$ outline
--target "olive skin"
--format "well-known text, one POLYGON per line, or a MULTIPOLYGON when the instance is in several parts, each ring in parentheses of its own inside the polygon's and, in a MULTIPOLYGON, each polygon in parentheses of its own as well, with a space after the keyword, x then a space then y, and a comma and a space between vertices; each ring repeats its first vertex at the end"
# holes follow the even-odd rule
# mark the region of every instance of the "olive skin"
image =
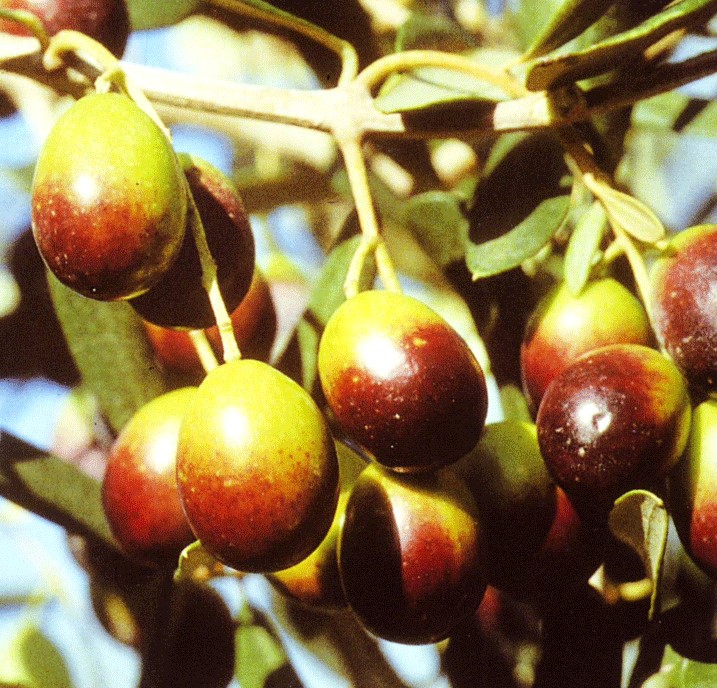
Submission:
POLYGON ((339 478, 337 456, 328 425, 315 403, 305 390, 286 376, 263 362, 241 359, 221 365, 208 374, 190 403, 181 425, 177 455, 177 472, 180 497, 192 529, 205 548, 225 564, 240 571, 264 573, 288 568, 305 558, 318 546, 329 530, 337 505, 339 478))
POLYGON ((42 148, 35 169, 32 193, 32 228, 37 246, 48 267, 61 282, 83 295, 100 300, 128 299, 145 291, 159 280, 178 255, 185 234, 186 200, 183 174, 169 142, 156 124, 129 97, 114 93, 86 95, 70 107, 55 123, 42 148))
MULTIPOLYGON (((277 316, 269 286, 261 272, 257 269, 248 292, 241 302, 230 315, 234 333, 243 357, 266 361, 269 357, 277 329, 277 316)), ((143 320, 144 327, 157 358, 166 369, 193 377, 203 376, 204 371, 188 331, 162 327, 143 320)), ((204 331, 217 356, 221 355, 221 343, 218 328, 214 326, 204 331)))
POLYGON ((194 540, 193 534, 185 517, 179 497, 176 476, 176 452, 180 425, 184 412, 197 389, 193 387, 185 387, 159 396, 142 407, 124 427, 110 448, 102 493, 104 508, 113 533, 125 552, 142 562, 157 563, 175 562, 182 549, 194 540))
MULTIPOLYGON (((0 8, 29 11, 36 15, 43 24, 50 37, 62 30, 75 30, 86 34, 103 44, 117 57, 122 57, 130 31, 129 18, 125 0, 0 0, 0 8)), ((20 23, 0 18, 0 31, 18 35, 31 35, 20 23)))
POLYGON ((698 566, 712 577, 717 579, 717 401, 707 399, 694 409, 689 440, 684 456, 669 476, 669 506, 683 547, 698 566))
POLYGON ((684 450, 689 432, 691 409, 686 382, 674 364, 656 350, 636 344, 617 344, 597 349, 581 357, 556 378, 545 393, 536 420, 540 449, 547 466, 557 483, 564 489, 580 513, 605 516, 618 496, 631 489, 650 486, 655 480, 662 478, 677 461, 684 450))
POLYGON ((365 291, 345 301, 329 319, 319 345, 318 370, 325 397, 341 429, 383 465, 397 471, 415 472, 435 469, 455 461, 473 448, 480 437, 487 411, 487 392, 483 371, 465 342, 449 324, 425 304, 409 296, 387 291, 365 291))
POLYGON ((523 387, 532 408, 537 410, 543 395, 551 381, 571 363, 581 355, 601 346, 622 343, 651 345, 653 340, 652 330, 644 308, 638 299, 624 286, 613 278, 603 278, 587 284, 579 295, 575 296, 564 283, 555 287, 542 299, 528 321, 521 346, 520 358, 523 387))
POLYGON ((344 516, 344 512, 349 493, 343 490, 339 496, 337 510, 329 531, 318 547, 303 560, 293 566, 283 570, 268 574, 269 581, 281 592, 289 598, 312 608, 329 611, 347 608, 347 604, 339 578, 337 552, 339 528, 344 516))
POLYGON ((672 239, 660 258, 655 261, 650 273, 651 298, 653 318, 656 334, 660 345, 676 363, 691 384, 698 388, 709 391, 717 390, 717 319, 714 314, 714 293, 717 282, 717 225, 699 225, 680 232, 672 239))
POLYGON ((341 488, 337 508, 330 530, 317 548, 306 558, 290 568, 267 575, 268 580, 287 597, 310 608, 325 611, 345 609, 347 604, 341 583, 338 566, 338 539, 341 525, 344 519, 345 509, 349 495, 357 477, 366 465, 365 461, 345 445, 337 441, 336 446, 339 463, 341 488))
POLYGON ((487 584, 512 594, 516 599, 536 601, 550 595, 556 580, 565 581, 587 580, 599 565, 600 552, 563 490, 555 484, 544 463, 538 442, 536 425, 529 422, 509 419, 487 425, 477 446, 468 454, 447 470, 455 471, 465 482, 476 502, 482 527, 483 571, 487 584))
MULTIPOLYGON (((216 265, 218 282, 227 311, 231 314, 238 306, 249 290, 255 270, 255 245, 250 223, 241 198, 232 181, 211 164, 196 156, 180 154, 180 160, 203 225, 208 246, 216 265)), ((159 326, 175 328, 199 329, 212 327, 216 322, 209 298, 202 284, 202 270, 192 228, 188 224, 181 250, 174 264, 149 291, 130 302, 142 318, 159 326)), ((195 216, 190 212, 187 223, 195 216)))
POLYGON ((456 626, 475 612, 486 590, 481 571, 480 525, 476 506, 464 483, 448 470, 428 474, 404 475, 384 469, 374 462, 362 472, 350 494, 339 538, 339 569, 345 595, 350 607, 365 628, 378 637, 405 644, 427 644, 446 638, 456 626))

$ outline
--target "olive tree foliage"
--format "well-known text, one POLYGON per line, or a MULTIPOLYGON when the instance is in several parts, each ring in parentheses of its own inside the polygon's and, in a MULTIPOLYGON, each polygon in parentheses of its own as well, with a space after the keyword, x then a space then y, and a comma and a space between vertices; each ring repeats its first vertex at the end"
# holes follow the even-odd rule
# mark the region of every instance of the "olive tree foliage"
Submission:
MULTIPOLYGON (((167 125, 194 124, 218 133, 234 148, 233 177, 266 248, 260 262, 274 288, 281 324, 271 361, 321 400, 315 360, 323 327, 342 300, 374 284, 392 290, 407 285, 443 314, 465 338, 501 394, 492 401, 506 418, 531 419, 521 388, 518 351, 526 319, 547 289, 563 279, 575 295, 596 275, 616 274, 649 304, 648 267, 671 233, 715 219, 717 114, 710 77, 717 69, 717 3, 712 0, 514 0, 499 12, 482 1, 338 0, 329 3, 249 0, 177 0, 155 3, 128 0, 132 32, 165 27, 194 63, 176 71, 118 60, 91 39, 71 32, 48 38, 32 21, 0 6, 3 15, 27 24, 36 36, 0 35, 0 90, 4 117, 20 111, 40 138, 71 99, 102 88, 126 91, 167 125), (266 230, 271 213, 282 206, 301 209, 305 231, 322 251, 323 265, 309 269, 266 230)), ((108 630, 137 649, 142 663, 142 686, 226 684, 234 675, 242 686, 299 685, 286 640, 304 645, 357 686, 404 686, 395 668, 348 612, 328 614, 293 605, 276 594, 272 612, 257 607, 245 593, 231 613, 208 583, 228 579, 241 590, 246 582, 196 545, 185 550, 175 570, 146 570, 120 555, 101 506, 101 484, 75 460, 44 452, 4 433, 0 449, 0 495, 65 527, 91 576, 94 609, 108 630)), ((713 582, 690 563, 674 537, 662 493, 658 490, 626 493, 609 514, 614 552, 586 585, 566 589, 561 579, 540 583, 553 591, 535 605, 491 589, 477 615, 437 647, 443 675, 457 686, 560 686, 699 686, 717 681, 713 582)), ((4 376, 42 374, 77 388, 73 401, 93 431, 100 454, 135 411, 178 381, 157 365, 139 318, 126 303, 85 300, 51 279, 47 297, 43 270, 19 241, 2 248, 20 286, 8 298, 0 328, 8 346, 31 350, 8 362, 4 376)), ((28 622, 4 651, 0 685, 71 686, 73 679, 59 651, 37 623, 41 599, 0 599, 0 604, 28 608, 28 622)), ((18 188, 29 192, 33 165, 0 170, 18 188)))

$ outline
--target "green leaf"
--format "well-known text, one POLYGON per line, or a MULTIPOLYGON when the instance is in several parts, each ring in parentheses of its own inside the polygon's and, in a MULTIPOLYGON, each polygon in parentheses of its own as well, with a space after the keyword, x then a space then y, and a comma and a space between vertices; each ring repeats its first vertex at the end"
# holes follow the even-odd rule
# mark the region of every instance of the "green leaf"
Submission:
POLYGON ((607 216, 601 203, 595 201, 580 217, 571 235, 565 254, 564 270, 565 280, 569 290, 574 296, 578 296, 588 280, 594 261, 595 256, 607 227, 607 216))
MULTIPOLYGON (((240 625, 237 630, 235 638, 236 654, 236 665, 235 674, 242 688, 264 688, 267 677, 287 663, 287 657, 281 644, 263 625, 247 622, 240 625)), ((253 619, 253 615, 249 614, 249 618, 253 619)))
POLYGON ((129 304, 122 302, 102 302, 83 297, 60 283, 54 276, 48 274, 48 281, 54 306, 71 352, 85 384, 96 396, 104 413, 114 431, 119 431, 134 413, 147 402, 166 391, 166 383, 156 364, 141 322, 129 304))
POLYGON ((535 2, 535 0, 519 0, 516 8, 511 14, 518 30, 521 44, 526 49, 538 41, 539 36, 547 31, 551 18, 559 11, 564 0, 545 0, 541 2, 535 2))
POLYGON ((406 205, 404 219, 405 225, 413 234, 426 252, 436 264, 443 268, 464 258, 469 232, 469 223, 455 194, 441 191, 429 191, 411 198, 406 205))
POLYGON ((301 385, 310 393, 312 393, 317 379, 318 371, 317 363, 319 346, 321 333, 321 328, 317 327, 317 323, 311 321, 305 316, 298 322, 295 333, 299 350, 301 369, 301 385))
POLYGON ((567 194, 543 200, 530 215, 507 233, 499 237, 480 244, 469 242, 466 254, 466 263, 474 280, 498 274, 519 266, 523 261, 536 255, 561 226, 568 212, 570 200, 567 194))
POLYGON ((530 67, 527 77, 526 84, 529 89, 538 91, 559 85, 563 85, 610 71, 627 59, 637 55, 672 31, 708 20, 717 9, 717 0, 682 0, 671 5, 634 27, 602 40, 583 49, 545 57, 538 60, 530 67))
POLYGON ((477 47, 477 42, 475 37, 456 22, 448 17, 442 15, 413 12, 408 19, 399 29, 396 39, 395 52, 417 49, 427 49, 442 50, 448 52, 461 52, 477 47))
POLYGON ((559 5, 554 7, 548 23, 534 40, 526 52, 524 59, 542 55, 566 43, 577 36, 595 21, 613 4, 614 0, 563 0, 559 5))
POLYGON ((179 584, 187 582, 201 583, 206 581, 213 577, 222 575, 224 571, 224 566, 212 555, 207 551, 199 541, 195 541, 183 549, 179 556, 177 568, 174 573, 174 582, 179 584))
POLYGON ((689 97, 676 91, 671 91, 641 101, 633 107, 631 115, 631 124, 635 127, 660 130, 670 130, 674 128, 678 119, 690 102, 689 97))
POLYGON ((608 521, 611 532, 617 539, 631 548, 640 558, 644 565, 647 577, 652 581, 652 590, 649 616, 652 617, 656 611, 664 556, 668 537, 669 515, 662 500, 652 493, 644 490, 635 490, 625 494, 618 499, 610 513, 608 521))
POLYGON ((41 631, 37 625, 27 621, 22 628, 0 652, 0 685, 10 688, 72 688, 73 684, 67 665, 59 650, 41 631))
MULTIPOLYGON (((344 282, 352 259, 361 241, 361 236, 355 236, 340 243, 330 252, 323 266, 322 271, 313 288, 309 300, 307 309, 323 328, 330 317, 346 298, 343 289, 344 282)), ((371 256, 365 262, 359 283, 359 291, 372 287, 376 274, 375 262, 371 256)))
POLYGON ((491 148, 483 168, 483 176, 487 177, 491 175, 494 171, 514 149, 518 147, 530 137, 530 134, 526 132, 515 132, 500 135, 491 148))
POLYGON ((41 451, 4 432, 0 437, 0 493, 16 503, 72 531, 91 536, 112 547, 117 547, 103 509, 100 483, 65 461, 41 451))
MULTIPOLYGON (((361 240, 361 236, 357 235, 338 244, 330 253, 325 262, 321 273, 313 286, 304 315, 297 325, 295 335, 301 367, 300 374, 301 384, 307 391, 312 392, 317 378, 317 361, 318 349, 321 333, 332 314, 345 300, 344 285, 350 264, 361 240)), ((376 274, 376 267, 372 254, 365 261, 359 281, 359 290, 365 290, 373 285, 376 274)), ((352 225, 356 216, 351 214, 346 223, 352 225)))
POLYGON ((646 243, 654 243, 665 237, 665 227, 653 211, 635 197, 617 190, 609 184, 597 179, 590 173, 583 176, 584 183, 603 205, 611 225, 620 227, 624 231, 637 239, 646 243))
POLYGON ((508 384, 500 387, 500 398, 504 416, 506 420, 512 420, 530 422, 533 420, 530 411, 528 403, 524 394, 516 385, 508 384))
POLYGON ((126 0, 132 30, 143 30, 157 28, 174 24, 196 11, 202 4, 202 0, 162 0, 162 2, 146 2, 146 0, 126 0))
POLYGON ((463 73, 443 68, 426 67, 414 70, 406 74, 399 74, 387 79, 373 103, 377 108, 387 114, 402 112, 406 113, 433 108, 445 107, 450 105, 470 103, 489 106, 509 99, 508 95, 501 89, 493 84, 463 73))

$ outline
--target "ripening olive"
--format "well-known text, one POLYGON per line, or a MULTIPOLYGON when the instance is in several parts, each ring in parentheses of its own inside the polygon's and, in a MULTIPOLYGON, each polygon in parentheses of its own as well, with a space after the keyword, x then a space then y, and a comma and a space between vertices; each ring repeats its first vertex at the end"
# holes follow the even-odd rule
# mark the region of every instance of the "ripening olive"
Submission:
POLYGON ((456 460, 475 446, 483 428, 487 410, 487 389, 482 369, 465 342, 447 322, 422 302, 403 294, 374 290, 360 293, 344 302, 332 315, 321 338, 318 357, 318 368, 322 387, 328 403, 343 431, 368 451, 380 463, 397 471, 412 472, 434 469, 456 460))
POLYGON ((53 126, 40 153, 35 169, 32 193, 32 218, 33 232, 39 251, 50 269, 61 282, 88 297, 104 300, 127 299, 146 291, 160 279, 178 255, 185 234, 186 198, 182 171, 169 142, 155 122, 128 97, 117 93, 104 93, 85 96, 70 107, 53 126))

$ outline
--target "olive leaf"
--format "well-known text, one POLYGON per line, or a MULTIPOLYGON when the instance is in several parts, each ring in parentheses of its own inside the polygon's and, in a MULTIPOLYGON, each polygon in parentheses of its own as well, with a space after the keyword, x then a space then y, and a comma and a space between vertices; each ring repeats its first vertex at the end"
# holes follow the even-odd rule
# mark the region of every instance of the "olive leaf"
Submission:
POLYGON ((610 224, 618 227, 635 238, 646 243, 654 243, 665 237, 665 227, 653 211, 649 209, 646 205, 634 197, 616 189, 606 182, 595 178, 592 174, 588 173, 583 178, 586 185, 602 204, 606 212, 610 224))
POLYGON ((587 282, 594 262, 595 256, 607 227, 607 218, 606 213, 601 203, 595 201, 590 206, 579 218, 569 240, 565 254, 564 265, 564 274, 567 287, 574 296, 578 296, 587 282))
POLYGON ((671 4, 661 11, 634 27, 599 41, 583 49, 556 55, 551 55, 538 59, 530 66, 525 83, 529 89, 538 91, 605 73, 627 59, 637 55, 669 33, 708 20, 717 9, 717 2, 713 0, 681 0, 671 4))
POLYGON ((117 548, 117 544, 112 534, 103 508, 100 483, 69 463, 40 450, 4 432, 0 437, 0 494, 23 507, 36 513, 71 531, 91 537, 113 548, 117 548))
POLYGON ((147 2, 143 0, 126 0, 132 30, 142 30, 153 29, 174 24, 199 9, 202 4, 202 0, 164 0, 160 2, 147 2))
POLYGON ((652 493, 645 490, 633 490, 623 495, 617 500, 609 515, 608 524, 612 533, 618 540, 631 548, 642 560, 647 576, 652 582, 649 617, 653 616, 657 607, 663 561, 668 537, 669 515, 662 500, 652 493))
POLYGON ((141 406, 167 390, 165 379, 156 364, 141 322, 129 304, 122 302, 108 302, 96 301, 82 296, 60 283, 55 277, 48 273, 48 282, 54 306, 70 350, 84 383, 95 395, 113 430, 117 432, 141 406))
POLYGON ((195 541, 183 549, 179 557, 177 567, 174 573, 174 583, 181 583, 190 582, 199 583, 205 582, 213 577, 223 575, 225 571, 224 565, 208 552, 199 541, 195 541))
POLYGON ((457 104, 473 104, 490 106, 509 99, 508 95, 501 89, 493 84, 464 73, 437 67, 427 67, 413 70, 409 73, 395 75, 386 80, 374 102, 375 106, 385 114, 406 113, 433 108, 445 107, 457 104))
POLYGON ((443 50, 449 52, 460 52, 477 47, 477 41, 474 36, 455 21, 446 16, 419 12, 412 12, 408 19, 401 25, 397 33, 394 51, 399 52, 415 49, 428 49, 443 50))
POLYGON ((440 191, 429 191, 413 197, 407 202, 404 213, 404 223, 416 238, 428 255, 432 257, 435 263, 443 268, 464 258, 469 231, 469 222, 461 208, 459 199, 452 193, 440 191))
POLYGON ((547 244, 563 223, 567 215, 570 203, 569 195, 561 195, 543 200, 529 216, 508 232, 497 238, 478 244, 469 242, 466 252, 466 264, 474 280, 498 274, 519 266, 523 261, 534 256, 547 244))
POLYGON ((27 620, 0 652, 0 685, 15 688, 70 688, 74 685, 67 665, 61 653, 51 640, 43 633, 39 625, 27 620))
MULTIPOLYGON (((307 309, 321 325, 325 326, 329 318, 345 299, 343 288, 350 264, 361 240, 361 236, 357 235, 338 244, 328 255, 321 272, 313 287, 310 295, 307 309)), ((364 264, 359 283, 359 291, 372 287, 376 274, 376 269, 373 257, 369 256, 364 264)))
POLYGON ((240 614, 240 622, 235 635, 235 675, 242 688, 263 688, 268 677, 288 662, 284 648, 278 640, 261 621, 251 610, 247 604, 240 614))
POLYGON ((558 6, 554 7, 548 23, 535 38, 522 59, 528 59, 545 54, 573 39, 593 23, 613 4, 614 0, 563 0, 558 6))

